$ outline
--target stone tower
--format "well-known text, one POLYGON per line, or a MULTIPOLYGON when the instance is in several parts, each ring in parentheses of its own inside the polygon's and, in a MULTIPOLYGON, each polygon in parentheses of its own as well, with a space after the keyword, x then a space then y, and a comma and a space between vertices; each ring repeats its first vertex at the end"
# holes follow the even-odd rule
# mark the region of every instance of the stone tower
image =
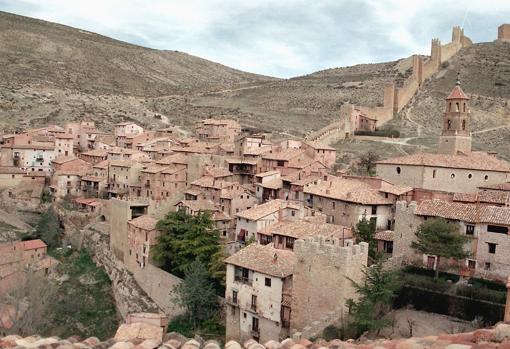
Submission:
POLYGON ((441 135, 439 140, 438 153, 456 155, 454 154, 462 153, 467 154, 471 152, 470 115, 469 107, 468 103, 469 99, 460 87, 460 82, 458 79, 456 85, 450 94, 446 99, 446 109, 443 118, 443 126, 441 135))

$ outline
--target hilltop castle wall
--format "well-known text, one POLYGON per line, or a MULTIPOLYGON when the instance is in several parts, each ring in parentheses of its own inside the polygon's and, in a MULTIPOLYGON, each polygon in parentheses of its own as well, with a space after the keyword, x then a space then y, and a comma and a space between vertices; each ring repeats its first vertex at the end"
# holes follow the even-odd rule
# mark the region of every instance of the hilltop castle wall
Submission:
MULTIPOLYGON (((349 102, 340 108, 340 123, 335 122, 309 135, 307 139, 313 141, 321 141, 325 143, 332 143, 351 136, 357 131, 356 126, 352 122, 352 115, 357 109, 368 117, 377 120, 377 125, 380 126, 390 120, 407 105, 422 85, 425 80, 431 77, 440 70, 441 64, 448 60, 464 47, 470 46, 472 42, 469 38, 465 36, 462 28, 457 26, 452 28, 452 40, 449 44, 442 45, 439 39, 434 38, 431 42, 431 53, 429 58, 425 59, 418 55, 413 55, 413 73, 403 83, 401 87, 397 87, 394 83, 387 84, 384 88, 384 102, 382 107, 372 107, 353 105, 351 109, 349 102)), ((510 41, 510 29, 508 29, 508 35, 510 41)))
POLYGON ((358 245, 342 247, 338 240, 328 241, 321 236, 295 242, 294 249, 297 258, 297 262, 293 276, 292 306, 291 329, 300 331, 306 337, 311 337, 320 334, 325 327, 333 323, 341 322, 347 310, 345 304, 348 299, 356 299, 357 295, 353 286, 348 278, 360 283, 363 278, 362 268, 367 265, 368 253, 368 246, 365 242, 358 245))

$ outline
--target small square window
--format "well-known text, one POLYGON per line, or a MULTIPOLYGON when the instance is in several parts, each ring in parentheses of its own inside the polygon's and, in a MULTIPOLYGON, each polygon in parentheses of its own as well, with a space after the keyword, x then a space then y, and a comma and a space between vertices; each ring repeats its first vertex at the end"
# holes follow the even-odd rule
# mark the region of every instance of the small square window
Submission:
POLYGON ((468 260, 468 268, 471 269, 475 269, 476 267, 476 261, 474 260, 468 260))
POLYGON ((484 266, 484 269, 488 271, 491 269, 491 264, 490 262, 486 262, 484 266))
POLYGON ((475 226, 473 225, 468 224, 467 226, 466 224, 466 235, 472 235, 470 236, 474 235, 474 230, 475 226))
POLYGON ((267 278, 266 276, 265 281, 265 286, 270 287, 271 287, 271 278, 267 278))
POLYGON ((497 253, 496 252, 496 246, 498 246, 494 243, 488 243, 488 253, 493 254, 497 253))

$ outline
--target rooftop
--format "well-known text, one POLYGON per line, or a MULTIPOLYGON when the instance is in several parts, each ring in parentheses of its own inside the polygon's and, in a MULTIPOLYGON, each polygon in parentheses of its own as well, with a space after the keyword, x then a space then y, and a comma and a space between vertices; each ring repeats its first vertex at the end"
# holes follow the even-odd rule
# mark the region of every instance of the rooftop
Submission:
POLYGON ((39 239, 35 239, 35 240, 22 241, 21 244, 24 250, 29 250, 42 248, 46 248, 48 246, 43 241, 39 239))
POLYGON ((236 214, 237 217, 246 219, 251 220, 257 220, 287 207, 289 207, 292 205, 290 203, 280 200, 272 200, 263 204, 255 206, 247 210, 240 212, 236 214))
POLYGON ((455 155, 443 154, 420 153, 378 161, 377 164, 387 164, 400 165, 421 166, 434 167, 453 168, 479 170, 505 172, 510 172, 510 164, 504 160, 500 160, 495 157, 484 152, 470 152, 472 153, 455 155))
POLYGON ((350 238, 353 236, 350 228, 339 225, 326 223, 321 219, 314 217, 308 217, 303 219, 295 221, 283 221, 264 229, 260 233, 267 235, 280 235, 292 237, 298 239, 304 239, 315 236, 320 235, 326 238, 333 238, 337 239, 350 238))
POLYGON ((470 204, 455 202, 450 202, 436 199, 434 200, 424 200, 418 205, 415 211, 416 215, 426 216, 441 217, 446 219, 463 221, 473 223, 488 223, 506 225, 510 225, 510 208, 506 207, 500 207, 484 205, 470 204))
POLYGON ((133 226, 141 229, 148 230, 152 230, 156 229, 157 220, 147 215, 143 215, 129 221, 128 223, 133 226))
POLYGON ((320 181, 316 184, 310 184, 304 187, 304 192, 310 194, 318 196, 326 197, 347 202, 351 202, 366 205, 389 205, 393 203, 392 199, 385 196, 382 191, 379 190, 372 187, 368 184, 357 180, 334 177, 329 177, 330 179, 326 181, 320 181))
POLYGON ((292 275, 296 262, 296 258, 293 251, 287 250, 275 249, 272 244, 264 245, 253 243, 241 249, 240 251, 229 257, 224 261, 228 264, 231 264, 259 272, 264 274, 282 278, 292 275))

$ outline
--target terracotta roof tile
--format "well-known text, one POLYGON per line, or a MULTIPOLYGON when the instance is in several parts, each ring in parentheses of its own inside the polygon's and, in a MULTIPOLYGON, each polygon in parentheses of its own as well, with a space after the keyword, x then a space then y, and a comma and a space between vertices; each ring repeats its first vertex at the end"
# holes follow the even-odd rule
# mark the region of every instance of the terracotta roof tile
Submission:
POLYGON ((296 263, 296 258, 293 251, 287 250, 275 249, 272 244, 264 245, 260 245, 255 243, 247 246, 225 260, 226 263, 235 265, 269 275, 282 278, 286 277, 292 274, 296 263))
POLYGON ((484 152, 470 152, 472 153, 454 155, 442 154, 420 153, 378 161, 377 164, 409 165, 414 166, 440 167, 447 168, 457 168, 479 170, 505 172, 510 172, 510 164, 504 160, 500 160, 495 157, 484 152))
POLYGON ((157 220, 147 215, 143 215, 129 221, 128 222, 129 224, 134 226, 135 227, 140 228, 146 230, 152 230, 156 229, 157 220))

